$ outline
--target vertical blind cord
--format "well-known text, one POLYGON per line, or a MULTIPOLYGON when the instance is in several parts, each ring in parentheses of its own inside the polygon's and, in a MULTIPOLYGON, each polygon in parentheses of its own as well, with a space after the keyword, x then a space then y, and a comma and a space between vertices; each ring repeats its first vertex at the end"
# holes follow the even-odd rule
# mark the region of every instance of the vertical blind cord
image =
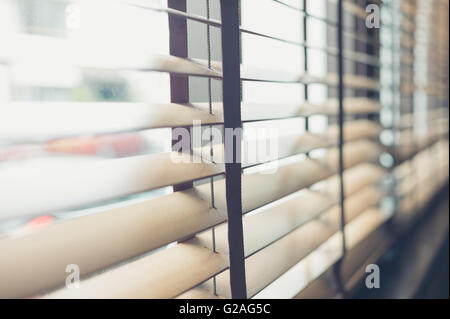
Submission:
MULTIPOLYGON (((211 69, 211 43, 210 26, 211 25, 207 24, 207 42, 208 64, 208 68, 211 69)), ((212 105, 212 82, 211 78, 208 78, 208 94, 209 110, 209 114, 213 114, 212 105)), ((210 125, 210 160, 213 164, 214 160, 213 143, 212 130, 212 125, 210 125)), ((214 189, 214 177, 210 177, 211 193, 211 204, 213 208, 215 208, 214 189)), ((210 20, 210 0, 206 0, 207 14, 207 19, 210 20)))
POLYGON ((344 95, 344 83, 343 78, 344 74, 343 55, 343 5, 342 0, 338 0, 338 26, 337 30, 338 36, 338 69, 339 85, 338 89, 339 109, 338 119, 339 123, 339 170, 340 192, 340 223, 342 239, 342 255, 338 262, 335 264, 334 273, 339 292, 344 299, 345 297, 345 290, 341 276, 341 264, 345 256, 346 252, 345 223, 344 187, 343 170, 343 135, 344 113, 343 105, 344 95))
POLYGON ((338 42, 339 52, 338 57, 339 79, 339 165, 340 187, 340 195, 341 217, 342 244, 343 256, 344 256, 346 252, 346 241, 344 229, 345 229, 345 211, 344 198, 345 194, 344 187, 343 171, 344 166, 343 161, 343 149, 344 143, 343 139, 344 111, 343 107, 344 93, 344 83, 343 78, 344 74, 343 49, 344 44, 343 41, 343 5, 342 0, 339 0, 338 15, 338 22, 339 26, 338 31, 338 42))
MULTIPOLYGON (((207 44, 208 64, 208 68, 211 69, 211 41, 210 26, 211 25, 207 24, 207 44)), ((212 87, 211 78, 208 78, 208 94, 209 110, 209 114, 213 114, 212 105, 212 87)), ((215 209, 214 188, 214 177, 210 177, 211 205, 215 209)), ((210 125, 210 160, 213 164, 214 160, 213 145, 212 143, 213 141, 212 132, 212 125, 210 125)), ((216 244, 215 231, 215 227, 212 227, 212 248, 214 253, 216 253, 216 244)), ((213 276, 213 294, 217 296, 217 291, 216 276, 213 276)), ((206 0, 207 18, 209 21, 210 17, 210 0, 206 0)))
MULTIPOLYGON (((402 94, 401 103, 400 107, 402 111, 405 110, 404 112, 410 116, 407 119, 406 123, 399 122, 401 130, 406 129, 405 128, 409 130, 413 129, 411 122, 413 111, 413 103, 412 90, 408 89, 407 91, 402 94), (404 103, 406 99, 407 103, 404 103)), ((408 88, 411 86, 411 78, 413 70, 413 65, 408 61, 405 63, 400 63, 400 75, 406 75, 407 80, 406 81, 408 88)), ((414 149, 413 147, 414 143, 413 134, 408 134, 406 141, 406 145, 408 157, 411 159, 414 153, 414 149)), ((411 178, 411 182, 413 186, 416 181, 416 171, 414 167, 414 162, 409 159, 408 164, 411 178)), ((401 21, 410 20, 408 13, 404 11, 404 9, 400 6, 401 21)), ((403 29, 401 32, 403 36, 407 36, 408 39, 410 39, 410 33, 403 29)), ((414 205, 414 213, 419 212, 418 205, 414 205)), ((413 194, 416 198, 417 192, 414 188, 413 194)), ((408 51, 412 52, 412 50, 408 44, 408 51)), ((400 44, 400 54, 402 50, 402 44, 400 44)))
MULTIPOLYGON (((207 24, 207 41, 208 63, 208 68, 211 69, 211 43, 210 26, 211 25, 207 24)), ((209 114, 213 114, 212 105, 212 87, 211 78, 208 78, 208 94, 209 110, 209 114)), ((213 140, 212 135, 212 125, 210 125, 210 160, 213 164, 214 160, 213 146, 212 144, 213 140)), ((211 204, 214 209, 215 207, 214 190, 214 186, 213 182, 215 177, 210 178, 211 184, 210 182, 211 188, 211 204)), ((207 19, 210 20, 210 0, 206 0, 207 12, 207 19)))
MULTIPOLYGON (((242 214, 242 165, 241 161, 236 159, 240 152, 235 151, 241 149, 241 134, 236 134, 230 140, 225 139, 225 193, 227 209, 228 223, 228 234, 229 270, 231 298, 236 299, 247 299, 247 289, 245 265, 245 259, 242 214)), ((241 111, 241 102, 242 96, 240 72, 240 63, 241 59, 239 26, 240 20, 240 0, 220 0, 221 12, 222 31, 221 35, 222 51, 222 92, 224 125, 225 129, 242 130, 241 111)))
MULTIPOLYGON (((308 72, 308 52, 309 46, 308 48, 307 29, 307 21, 308 17, 307 8, 307 0, 301 0, 299 1, 303 1, 303 28, 304 58, 304 73, 307 74, 308 72)), ((308 85, 306 82, 304 85, 304 101, 307 102, 309 98, 308 93, 308 85)), ((308 132, 309 130, 309 118, 307 115, 305 118, 305 131, 308 132)), ((309 157, 309 152, 305 154, 309 157)), ((302 16, 302 12, 300 11, 299 11, 301 16, 302 16)))
POLYGON ((392 188, 392 192, 394 200, 394 212, 396 212, 398 203, 397 188, 397 181, 395 176, 394 169, 398 164, 397 154, 396 147, 398 136, 397 124, 398 116, 398 111, 396 99, 397 93, 396 68, 397 68, 395 59, 396 55, 395 44, 395 29, 396 31, 395 22, 394 7, 391 3, 390 9, 391 13, 391 70, 392 78, 391 76, 392 84, 392 98, 391 102, 392 114, 394 114, 391 125, 392 130, 394 138, 392 153, 394 160, 391 170, 392 188))
MULTIPOLYGON (((407 124, 409 129, 414 129, 414 91, 409 89, 409 112, 411 116, 407 124)), ((411 49, 413 57, 412 61, 409 65, 408 72, 409 77, 410 85, 415 86, 414 79, 414 69, 415 55, 413 49, 411 49)), ((410 134, 410 154, 414 154, 416 147, 416 140, 413 136, 413 134, 410 134)), ((418 170, 414 166, 412 161, 411 163, 413 170, 412 174, 413 178, 413 183, 417 185, 419 179, 418 174, 418 170)), ((414 27, 412 31, 405 31, 410 37, 415 39, 414 35, 416 23, 408 16, 408 20, 414 23, 414 27)), ((420 206, 420 200, 416 207, 416 211, 422 212, 420 206)), ((418 197, 418 192, 416 187, 415 197, 418 197)), ((417 44, 414 40, 414 46, 417 44)), ((413 6, 415 7, 415 1, 413 6)))

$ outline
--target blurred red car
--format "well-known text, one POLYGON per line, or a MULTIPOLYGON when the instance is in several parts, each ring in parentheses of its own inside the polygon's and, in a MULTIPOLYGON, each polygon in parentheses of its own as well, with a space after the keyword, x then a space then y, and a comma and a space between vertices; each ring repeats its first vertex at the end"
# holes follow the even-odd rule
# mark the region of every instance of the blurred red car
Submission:
POLYGON ((44 147, 47 152, 84 155, 95 155, 113 157, 120 157, 134 155, 139 153, 146 149, 147 144, 144 138, 138 133, 126 133, 122 134, 116 134, 96 136, 79 137, 59 139, 47 142, 44 147))

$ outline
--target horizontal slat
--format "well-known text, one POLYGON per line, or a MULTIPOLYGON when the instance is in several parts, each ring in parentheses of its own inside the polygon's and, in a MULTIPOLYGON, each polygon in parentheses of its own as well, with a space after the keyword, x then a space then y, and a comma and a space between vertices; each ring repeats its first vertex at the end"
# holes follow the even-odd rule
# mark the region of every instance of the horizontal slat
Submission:
MULTIPOLYGON (((183 12, 169 8, 137 0, 122 0, 121 2, 133 5, 142 8, 161 12, 165 12, 169 14, 181 17, 198 22, 204 23, 221 29, 221 22, 217 20, 204 18, 204 17, 190 13, 183 12)), ((294 41, 264 33, 259 32, 251 28, 240 25, 240 31, 244 33, 250 34, 299 46, 306 46, 312 48, 314 48, 307 43, 294 41)), ((352 54, 355 52, 346 52, 345 56, 355 60, 362 61, 361 63, 368 63, 378 65, 378 61, 373 57, 362 53, 352 54)), ((362 12, 364 20, 366 15, 363 9, 351 3, 344 3, 344 9, 354 14, 362 12)), ((308 13, 308 18, 317 19, 332 25, 337 25, 333 22, 329 21, 324 18, 317 17, 308 13)), ((346 30, 346 32, 358 38, 362 38, 357 33, 353 33, 353 31, 346 30)), ((299 8, 286 4, 280 1, 276 1, 296 10, 299 10, 299 8)), ((320 50, 325 50, 330 54, 336 54, 336 50, 324 49, 320 50)))
MULTIPOLYGON (((316 159, 306 159, 278 167, 269 174, 260 173, 244 174, 242 180, 242 191, 243 197, 242 208, 244 213, 260 207, 309 186, 335 174, 338 168, 338 156, 339 152, 337 148, 333 148, 327 152, 324 156, 316 159)), ((375 160, 378 156, 380 151, 375 144, 367 141, 358 141, 349 143, 344 146, 344 167, 348 168, 362 162, 375 160)), ((226 208, 225 197, 225 180, 214 181, 215 201, 215 206, 224 209, 226 208)), ((196 191, 204 198, 210 200, 210 189, 209 185, 201 185, 196 187, 196 191)))
POLYGON ((423 125, 424 123, 432 129, 435 124, 440 124, 448 126, 448 115, 449 117, 448 109, 444 108, 439 108, 437 109, 431 109, 424 112, 403 113, 399 119, 399 124, 395 125, 397 129, 408 129, 414 126, 418 122, 423 125))
MULTIPOLYGON (((436 259, 437 254, 448 236, 449 228, 448 200, 438 201, 439 205, 434 206, 433 212, 428 212, 426 217, 420 219, 420 227, 416 229, 408 238, 407 246, 402 246, 402 250, 398 252, 400 263, 396 266, 395 277, 395 281, 385 282, 383 290, 379 290, 372 296, 376 298, 411 299, 415 297, 423 284, 427 274, 431 269, 432 264, 436 259), (410 262, 414 257, 414 263, 410 262)), ((374 254, 381 256, 383 252, 379 250, 380 243, 390 244, 400 237, 402 232, 398 231, 385 238, 378 238, 377 244, 374 254)), ((404 224, 396 218, 397 214, 391 224, 397 225, 396 230, 399 230, 399 224, 404 224)), ((377 256, 371 256, 369 260, 365 261, 364 265, 370 264, 377 256)), ((361 269, 359 276, 361 279, 364 274, 364 269, 361 269)), ((357 278, 351 281, 357 281, 357 278)), ((404 229, 408 229, 407 225, 404 229)))
MULTIPOLYGON (((340 177, 336 176, 331 178, 326 189, 321 189, 321 193, 305 190, 280 203, 275 203, 270 207, 257 214, 243 217, 245 255, 249 256, 280 238, 307 222, 319 216, 337 202, 339 190, 339 184, 333 182, 340 177)), ((385 174, 384 170, 374 165, 366 164, 361 164, 353 168, 346 170, 344 174, 344 181, 349 187, 345 188, 346 192, 346 196, 350 196, 359 190, 361 196, 366 196, 369 201, 372 199, 379 200, 383 193, 376 187, 366 187, 376 182, 385 174)), ((215 244, 216 250, 222 253, 228 252, 227 231, 227 224, 223 224, 215 228, 215 244)), ((211 237, 209 233, 200 235, 206 243, 211 237)), ((212 248, 212 242, 209 247, 212 248)))
POLYGON ((332 141, 319 135, 307 133, 296 135, 291 135, 279 136, 276 158, 265 158, 257 157, 258 151, 261 146, 261 142, 266 140, 244 140, 245 142, 242 147, 243 153, 242 166, 247 167, 263 163, 272 160, 282 159, 291 156, 303 153, 305 153, 318 148, 327 148, 333 146, 332 141))
MULTIPOLYGON (((70 40, 54 39, 48 37, 23 35, 18 34, 10 38, 10 42, 5 46, 8 50, 0 55, 0 63, 6 64, 25 63, 40 65, 63 65, 89 69, 126 70, 167 72, 175 74, 184 74, 216 78, 222 78, 222 63, 218 61, 212 61, 212 69, 208 68, 206 61, 202 60, 193 60, 167 55, 138 55, 134 57, 113 55, 97 57, 87 52, 82 52, 78 43, 70 40), (29 52, 33 52, 32 56, 29 52)), ((296 83, 321 84, 334 86, 338 85, 338 74, 329 74, 324 77, 313 76, 307 73, 303 74, 284 72, 277 70, 255 68, 243 65, 241 69, 241 80, 296 83)), ((379 83, 367 77, 346 74, 344 78, 345 85, 349 87, 375 90, 379 89, 379 83)))
POLYGON ((427 149, 420 152, 411 159, 402 163, 401 165, 395 168, 395 175, 398 181, 396 189, 396 193, 401 198, 397 212, 407 215, 417 211, 417 207, 421 207, 431 198, 435 191, 441 187, 448 179, 449 165, 449 161, 448 140, 446 141, 439 141, 427 149))
POLYGON ((223 123, 223 115, 211 115, 206 111, 189 105, 175 104, 148 104, 126 103, 102 103, 40 102, 32 102, 30 103, 11 103, 0 108, 0 140, 43 140, 50 138, 65 136, 85 135, 97 133, 105 133, 131 131, 153 128, 185 126, 193 125, 194 120, 200 121, 204 124, 223 123))
POLYGON ((193 239, 188 242, 182 243, 173 247, 111 270, 97 276, 81 281, 79 289, 66 288, 44 296, 44 298, 81 298, 85 299, 96 298, 106 299, 121 298, 173 298, 190 289, 228 267, 228 261, 226 257, 211 251, 193 239))
MULTIPOLYGON (((249 65, 241 65, 240 76, 242 80, 251 81, 277 82, 296 83, 322 83, 326 82, 326 79, 322 77, 313 77, 307 74, 302 74, 294 72, 281 71, 279 70, 248 66, 249 65)), ((213 69, 221 73, 222 71, 222 61, 212 61, 211 65, 213 69)), ((207 65, 207 61, 203 60, 195 60, 200 64, 207 65)))
MULTIPOLYGON (((331 207, 334 203, 325 196, 309 190, 305 190, 294 197, 286 201, 279 204, 274 203, 274 206, 254 215, 247 216, 243 218, 244 235, 244 244, 245 256, 249 256, 287 234, 301 225, 315 218, 327 209, 331 207)), ((215 247, 218 252, 224 253, 228 253, 228 223, 215 227, 215 247)), ((206 242, 211 241, 210 234, 208 232, 200 235, 206 242)), ((212 243, 208 243, 211 249, 212 243)))
MULTIPOLYGON (((381 105, 375 100, 366 98, 358 97, 349 97, 344 99, 343 103, 344 105, 344 111, 346 115, 359 114, 365 114, 378 113, 381 109, 381 105)), ((338 99, 329 99, 326 104, 329 108, 333 110, 332 113, 337 115, 339 107, 339 103, 338 99)))
MULTIPOLYGON (((267 136, 266 138, 250 137, 245 134, 242 144, 241 159, 242 167, 247 168, 256 166, 263 163, 272 162, 277 160, 323 148, 330 148, 338 144, 338 125, 331 125, 325 132, 313 134, 314 133, 304 132, 300 134, 283 134, 279 136, 267 136), (273 138, 276 138, 276 145, 273 138), (266 146, 270 143, 270 147, 266 146)), ((381 131, 381 127, 373 122, 364 120, 359 120, 344 123, 344 142, 349 142, 377 137, 381 131)), ((225 157, 223 144, 218 144, 213 146, 213 161, 216 163, 224 163, 225 157)), ((374 152, 381 153, 381 148, 376 144, 369 141, 362 141, 359 144, 373 154, 374 152)), ((194 148, 194 154, 200 156, 201 153, 204 158, 210 158, 211 145, 198 148, 194 148)), ((338 152, 332 149, 324 159, 328 161, 337 161, 338 152), (332 156, 336 159, 326 157, 332 156)), ((354 155, 350 154, 346 157, 351 157, 354 155)), ((254 128, 258 129, 257 124, 254 128)))
MULTIPOLYGON (((343 55, 345 59, 349 59, 353 61, 368 65, 379 66, 379 58, 376 56, 360 52, 350 51, 344 51, 343 55)), ((337 49, 336 52, 338 52, 337 49)))
MULTIPOLYGON (((362 76, 352 75, 346 74, 348 75, 344 75, 344 84, 346 87, 358 89, 363 89, 376 91, 380 89, 380 84, 378 81, 374 80, 371 78, 362 76)), ((333 78, 329 80, 331 81, 334 80, 337 84, 337 75, 333 74, 334 75, 329 75, 333 78)))
MULTIPOLYGON (((252 297, 277 278, 316 248, 330 236, 333 232, 333 227, 322 222, 318 221, 312 221, 299 229, 291 233, 275 243, 258 253, 250 257, 245 260, 247 288, 247 296, 252 297)), ((216 277, 217 293, 227 298, 231 297, 228 286, 229 278, 229 271, 225 271, 216 277)))
POLYGON ((134 6, 140 8, 154 11, 163 12, 176 16, 181 17, 198 22, 204 23, 213 26, 217 27, 221 27, 221 22, 217 20, 212 19, 208 19, 199 15, 194 14, 181 11, 170 8, 166 6, 162 6, 160 2, 156 1, 128 0, 116 0, 117 2, 134 6))
MULTIPOLYGON (((366 19, 367 15, 367 14, 364 9, 364 8, 352 2, 347 0, 343 0, 342 5, 345 10, 361 19, 366 19)), ((331 3, 333 3, 337 5, 338 1, 336 0, 327 0, 331 3)))
MULTIPOLYGON (((344 160, 344 168, 348 168, 357 164, 364 161, 371 162, 376 161, 378 157, 382 152, 382 147, 379 146, 379 144, 369 141, 365 140, 358 140, 344 145, 343 162, 344 160)), ((323 165, 336 172, 338 171, 338 167, 336 166, 339 161, 339 148, 333 148, 324 155, 316 160, 323 164, 323 165)))
MULTIPOLYGON (((221 21, 204 17, 196 14, 184 12, 163 6, 158 3, 153 3, 148 1, 136 0, 117 0, 116 3, 121 4, 130 5, 139 8, 153 11, 166 13, 169 15, 181 17, 190 20, 206 24, 214 27, 221 28, 221 21)), ((299 41, 294 41, 281 37, 259 32, 246 26, 241 25, 239 29, 241 32, 262 37, 269 39, 283 42, 298 46, 305 46, 307 47, 326 51, 330 54, 337 54, 333 50, 322 48, 317 48, 307 43, 299 41)), ((334 26, 336 24, 323 18, 308 14, 308 18, 318 19, 334 26)), ((357 57, 350 56, 352 58, 364 62, 368 61, 372 63, 369 56, 365 57, 361 56, 357 57)), ((346 30, 344 31, 357 38, 365 40, 365 39, 352 31, 346 30)), ((77 0, 79 2, 87 3, 87 1, 77 0)), ((92 0, 88 3, 96 3, 92 0)), ((347 54, 351 56, 351 53, 347 54)))
MULTIPOLYGON (((366 163, 362 163, 354 167, 344 170, 344 191, 346 196, 347 196, 369 184, 374 183, 378 181, 386 174, 386 170, 377 165, 373 164, 366 163)), ((338 191, 340 183, 340 177, 337 175, 335 175, 321 182, 317 190, 318 192, 323 193, 337 201, 339 198, 339 193, 338 191)))
POLYGON ((347 87, 358 89, 363 89, 376 91, 380 89, 380 84, 379 82, 368 77, 353 75, 345 75, 344 78, 344 85, 347 87))
MULTIPOLYGON (((48 102, 33 102, 27 103, 17 102, 6 105, 0 109, 0 138, 6 140, 31 141, 42 140, 56 137, 143 130, 152 128, 192 126, 194 120, 199 121, 203 124, 212 124, 223 123, 223 112, 221 103, 215 103, 213 107, 213 115, 209 114, 208 105, 204 104, 195 104, 191 105, 173 104, 104 103, 48 102)), ((307 103, 299 105, 251 104, 242 103, 243 121, 250 121, 272 119, 319 114, 330 115, 337 114, 338 104, 336 100, 330 100, 322 105, 311 105, 307 103)), ((379 111, 379 104, 373 100, 362 98, 350 98, 345 100, 345 111, 349 114, 373 113, 379 111)))
MULTIPOLYGON (((381 133, 382 129, 380 125, 375 122, 368 120, 354 120, 356 121, 346 122, 345 121, 343 130, 344 138, 346 142, 359 139, 366 138, 370 138, 377 137, 381 133)), ((336 124, 330 125, 326 132, 329 138, 337 141, 339 134, 339 126, 336 124)))
POLYGON ((137 51, 135 55, 118 55, 113 52, 109 55, 102 56, 92 54, 92 47, 80 45, 79 42, 66 39, 61 39, 43 36, 18 34, 5 38, 2 47, 6 48, 0 54, 0 63, 9 64, 26 63, 29 65, 47 65, 70 66, 88 69, 126 70, 166 72, 177 74, 185 74, 217 78, 221 78, 221 74, 216 71, 208 69, 208 67, 191 60, 168 55, 145 55, 137 51))
MULTIPOLYGON (((209 19, 199 15, 184 12, 176 10, 159 5, 150 3, 147 1, 144 2, 139 0, 120 0, 120 2, 136 6, 142 8, 155 11, 162 12, 194 21, 204 23, 214 27, 221 28, 222 26, 221 22, 217 20, 209 18, 209 19)), ((267 33, 263 33, 248 27, 241 24, 239 28, 241 32, 262 37, 298 46, 304 46, 312 48, 312 46, 302 41, 295 41, 285 38, 279 36, 275 36, 267 33)), ((322 18, 319 18, 312 15, 308 14, 308 17, 323 20, 322 18)), ((319 50, 326 50, 325 48, 319 50)))
POLYGON ((414 209, 423 205, 429 200, 436 190, 440 188, 445 181, 447 180, 449 167, 448 162, 448 145, 447 147, 447 151, 433 148, 423 151, 409 161, 404 163, 409 170, 402 180, 398 181, 396 187, 397 196, 402 198, 399 211, 413 211, 414 209), (443 151, 447 153, 440 153, 443 151))
MULTIPOLYGON (((48 213, 77 207, 140 192, 219 174, 224 171, 223 164, 193 163, 194 158, 187 155, 182 155, 189 163, 175 163, 172 158, 173 153, 156 154, 115 159, 78 161, 74 162, 68 159, 58 159, 54 161, 50 159, 36 160, 6 164, 0 167, 0 194, 0 219, 48 213)), ((175 156, 181 156, 177 152, 175 156)))
MULTIPOLYGON (((324 242, 339 230, 340 207, 336 206, 324 213, 322 219, 314 220, 299 228, 257 253, 246 259, 246 268, 247 292, 249 297, 253 296, 260 291, 309 254, 316 249, 324 242)), ((364 190, 346 199, 345 203, 347 216, 346 220, 349 222, 374 205, 379 199, 374 193, 370 192, 363 193, 364 190)), ((225 271, 216 277, 217 287, 217 293, 228 298, 229 294, 227 282, 229 278, 229 272, 225 271)))
MULTIPOLYGON (((329 171, 319 163, 309 159, 305 160, 278 168, 276 174, 266 174, 256 173, 242 176, 242 191, 243 197, 242 208, 244 212, 247 212, 295 192, 299 190, 323 179, 331 175, 329 171)), ((215 206, 223 209, 226 207, 225 196, 225 180, 214 181, 215 201, 215 206)), ((201 185, 195 188, 200 196, 209 200, 210 196, 210 189, 209 185, 201 185)))
MULTIPOLYGON (((305 132, 301 134, 290 134, 268 138, 261 139, 256 138, 254 139, 246 138, 245 133, 241 146, 241 162, 243 168, 250 168, 265 163, 308 152, 320 148, 329 148, 335 144, 323 135, 313 134, 305 132), (268 148, 267 143, 272 143, 268 148), (269 151, 271 156, 268 155, 269 151)), ((217 144, 212 147, 213 153, 213 163, 225 163, 224 144, 217 144)), ((211 145, 193 149, 194 154, 198 156, 202 153, 203 158, 210 158, 211 145)))
MULTIPOLYGON (((320 221, 313 221, 303 227, 285 237, 258 253, 246 259, 246 267, 247 293, 249 297, 253 296, 306 256, 333 234, 334 228, 320 221)), ((222 294, 221 290, 222 284, 221 276, 217 277, 218 292, 222 294)))
POLYGON ((410 158, 419 152, 425 149, 430 146, 434 143, 441 139, 445 138, 448 134, 448 120, 444 119, 444 120, 435 122, 434 125, 428 127, 426 134, 418 134, 412 129, 403 130, 397 134, 396 144, 391 148, 391 153, 394 154, 398 162, 400 163, 410 158))
POLYGON ((176 299, 219 299, 222 297, 213 294, 209 291, 208 290, 201 287, 196 287, 176 297, 176 299))
MULTIPOLYGON (((342 239, 341 232, 337 232, 315 250, 308 255, 284 273, 278 278, 253 297, 253 299, 290 299, 294 297, 307 286, 313 282, 314 283, 316 278, 322 274, 331 265, 339 259, 342 253, 342 239)), ((333 277, 329 277, 326 279, 330 279, 333 277)))
MULTIPOLYGON (((121 2, 136 6, 142 8, 155 11, 164 12, 170 15, 181 17, 190 20, 206 24, 214 27, 221 28, 222 26, 221 21, 209 18, 209 19, 196 14, 188 13, 176 10, 159 5, 149 3, 148 1, 136 0, 120 0, 121 2)), ((303 42, 293 41, 268 34, 259 32, 253 29, 246 26, 240 25, 239 29, 241 32, 262 37, 295 45, 300 46, 306 45, 303 42)))
POLYGON ((14 298, 27 296, 62 285, 66 279, 65 267, 70 264, 78 264, 82 276, 101 270, 107 267, 140 255, 169 243, 188 237, 227 220, 226 213, 211 208, 210 204, 200 199, 188 190, 137 203, 127 204, 120 208, 106 209, 102 212, 65 221, 58 222, 50 226, 21 237, 0 239, 0 264, 2 268, 0 275, 0 297, 14 298))
MULTIPOLYGON (((338 75, 334 73, 331 73, 324 76, 316 76, 306 73, 299 73, 254 67, 246 65, 241 65, 241 80, 252 81, 275 82, 314 84, 322 84, 332 86, 336 86, 339 84, 338 75)), ((378 90, 380 87, 379 82, 367 77, 355 75, 347 74, 344 77, 344 82, 347 87, 374 90, 378 90)), ((213 70, 222 73, 222 62, 218 61, 212 61, 211 64, 213 70)), ((207 65, 206 61, 197 59, 194 61, 203 65, 207 65)))
MULTIPOLYGON (((241 114, 243 122, 247 122, 267 120, 306 116, 317 115, 338 115, 338 99, 330 99, 321 104, 314 105, 309 103, 293 104, 285 104, 251 103, 241 102, 241 114)), ((362 114, 367 114, 378 113, 381 108, 380 104, 374 100, 365 98, 346 98, 344 101, 344 110, 347 115, 362 114)), ((212 109, 214 114, 219 117, 222 117, 223 113, 222 103, 213 103, 212 109)), ((205 103, 194 103, 194 106, 207 112, 209 108, 209 104, 205 103)))
MULTIPOLYGON (((334 281, 335 277, 333 265, 339 260, 342 255, 342 240, 341 233, 339 232, 333 235, 322 245, 286 272, 279 278, 268 286, 254 297, 255 299, 280 298, 311 298, 315 299, 326 298, 333 298, 337 294, 335 282, 334 281)), ((347 242, 346 261, 348 256, 357 254, 366 247, 365 244, 370 241, 374 244, 381 242, 374 240, 373 234, 381 229, 378 221, 369 225, 365 224, 364 227, 358 227, 360 223, 360 219, 367 222, 366 214, 373 214, 374 209, 384 220, 387 215, 375 208, 370 208, 361 214, 354 220, 347 224, 346 229, 347 242), (363 241, 355 241, 354 238, 363 238, 363 241)), ((357 264, 361 260, 356 260, 357 264)))
POLYGON ((449 171, 449 165, 446 163, 438 168, 434 174, 431 174, 425 177, 421 176, 420 179, 416 176, 409 181, 416 187, 409 190, 400 200, 398 206, 398 215, 402 215, 403 218, 412 222, 416 216, 413 216, 432 199, 433 195, 447 183, 448 183, 449 171))
POLYGON ((368 258, 375 247, 382 244, 382 240, 375 240, 374 235, 376 237, 379 227, 390 217, 377 208, 372 208, 362 214, 351 223, 350 223, 345 231, 348 239, 347 247, 350 252, 343 261, 341 271, 341 275, 344 282, 348 285, 350 284, 351 276, 355 273, 357 268, 368 258))
MULTIPOLYGON (((368 36, 354 31, 352 27, 344 25, 343 28, 344 34, 348 35, 365 43, 368 43, 373 45, 377 44, 375 40, 368 36)), ((367 14, 363 9, 354 4, 350 2, 344 2, 343 7, 344 10, 361 18, 364 19, 366 18, 367 14)), ((307 19, 314 19, 322 22, 326 24, 337 28, 338 26, 337 22, 326 18, 325 17, 317 16, 308 12, 307 19)), ((287 3, 279 0, 273 0, 273 1, 295 10, 304 11, 298 4, 291 3, 287 3)), ((332 1, 336 2, 336 0, 328 0, 332 1)))
MULTIPOLYGON (((371 252, 371 249, 375 243, 380 243, 386 235, 386 230, 380 227, 389 217, 377 208, 370 208, 361 214, 351 222, 347 224, 345 231, 346 239, 347 256, 344 262, 344 266, 345 270, 359 266, 364 260, 363 255, 371 252)), ((318 278, 311 282, 293 297, 296 299, 323 298, 333 298, 338 292, 334 287, 330 285, 330 280, 335 275, 332 266, 336 261, 333 251, 321 250, 320 260, 323 264, 324 260, 328 264, 322 268, 326 270, 318 278)), ((314 260, 309 260, 308 266, 314 266, 314 260)), ((295 273, 290 276, 291 279, 293 275, 300 275, 295 273)), ((341 241, 339 238, 331 238, 334 239, 341 241)))
POLYGON ((413 37, 406 34, 403 34, 401 37, 400 42, 402 46, 409 49, 413 49, 415 45, 415 39, 413 37))
POLYGON ((349 257, 343 267, 343 272, 347 272, 351 275, 347 275, 345 288, 350 294, 357 289, 359 289, 363 278, 367 275, 366 269, 367 265, 376 264, 388 249, 392 242, 392 239, 386 228, 381 225, 377 228, 360 242, 358 244, 347 257, 349 257))
MULTIPOLYGON (((132 5, 146 9, 165 12, 199 22, 201 22, 212 25, 212 26, 221 27, 220 21, 209 19, 209 20, 200 16, 187 13, 172 9, 146 1, 138 0, 119 0, 119 2, 132 5)), ((344 9, 353 14, 365 19, 367 14, 364 9, 350 2, 345 1, 344 4, 344 9)), ((302 8, 296 5, 277 0, 273 1, 295 10, 304 11, 302 8)), ((323 22, 323 18, 317 17, 313 15, 308 14, 308 17, 313 19, 315 18, 319 19, 323 22)), ((335 0, 330 1, 336 2, 335 0)))

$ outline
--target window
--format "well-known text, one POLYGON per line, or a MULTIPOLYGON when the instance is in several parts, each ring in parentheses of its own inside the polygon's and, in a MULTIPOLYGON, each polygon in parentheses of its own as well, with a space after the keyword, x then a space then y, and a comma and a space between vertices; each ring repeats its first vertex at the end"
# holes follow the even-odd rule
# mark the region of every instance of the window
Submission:
POLYGON ((89 298, 298 298, 313 296, 333 297, 351 291, 359 281, 362 265, 382 254, 395 237, 383 226, 390 220, 409 221, 448 179, 448 48, 445 41, 448 3, 427 1, 250 0, 232 1, 208 0, 127 0, 119 1, 47 0, 39 1, 2 1, 0 8, 0 123, 0 297, 89 298), (381 7, 381 28, 367 28, 368 4, 381 7), (79 289, 71 289, 66 279, 74 264, 82 280, 79 289), (228 162, 232 152, 236 160, 228 162))

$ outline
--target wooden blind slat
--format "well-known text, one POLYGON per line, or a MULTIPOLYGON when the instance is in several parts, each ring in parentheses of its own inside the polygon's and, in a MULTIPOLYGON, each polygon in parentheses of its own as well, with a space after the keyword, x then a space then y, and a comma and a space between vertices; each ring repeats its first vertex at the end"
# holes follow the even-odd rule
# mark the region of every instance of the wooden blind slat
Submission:
POLYGON ((220 174, 224 171, 222 164, 211 164, 203 162, 194 163, 194 158, 188 155, 183 155, 188 163, 177 163, 172 160, 171 153, 161 153, 156 154, 114 159, 90 160, 72 163, 69 159, 40 162, 39 160, 2 166, 0 170, 0 194, 0 219, 50 213, 95 203, 106 200, 192 180, 220 174))
POLYGON ((63 284, 67 275, 64 270, 68 264, 76 264, 80 267, 81 275, 84 276, 137 256, 175 241, 186 238, 227 220, 226 213, 212 208, 209 203, 198 198, 191 190, 187 190, 133 204, 125 204, 120 208, 106 209, 102 212, 58 222, 43 229, 37 230, 30 234, 19 237, 0 239, 0 262, 2 269, 0 276, 0 297, 26 297, 43 290, 47 290, 63 284))
POLYGON ((63 299, 70 298, 81 299, 100 298, 112 299, 121 298, 173 298, 187 291, 228 267, 228 261, 226 257, 213 252, 192 239, 191 241, 179 244, 171 248, 140 259, 85 280, 80 283, 80 288, 76 289, 66 288, 44 296, 44 298, 59 298, 63 299))

